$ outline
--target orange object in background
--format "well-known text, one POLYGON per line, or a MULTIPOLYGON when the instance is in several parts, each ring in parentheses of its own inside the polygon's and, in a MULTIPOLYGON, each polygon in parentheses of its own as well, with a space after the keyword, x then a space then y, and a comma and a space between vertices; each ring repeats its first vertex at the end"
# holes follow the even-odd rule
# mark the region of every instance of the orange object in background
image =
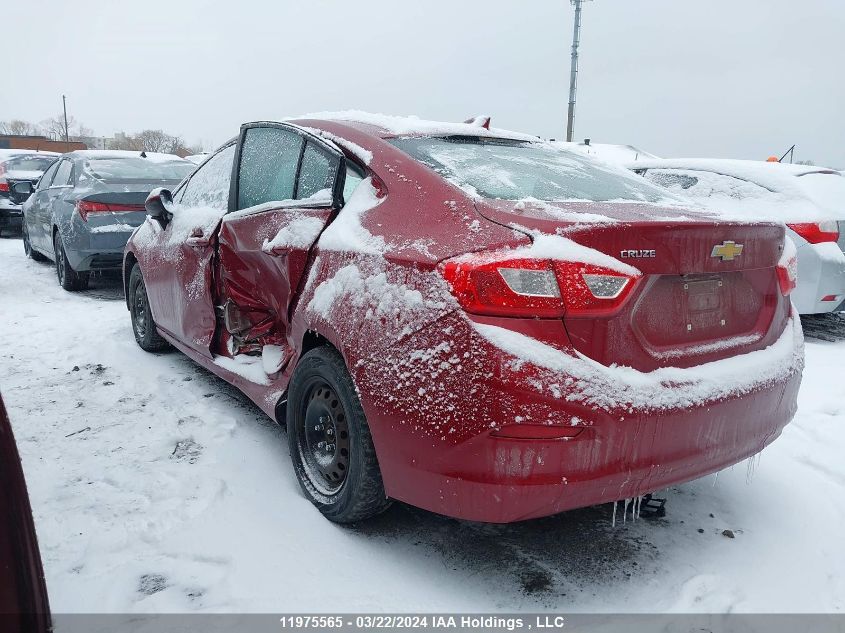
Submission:
POLYGON ((770 156, 767 160, 766 162, 780 162, 779 158, 775 156, 770 156))

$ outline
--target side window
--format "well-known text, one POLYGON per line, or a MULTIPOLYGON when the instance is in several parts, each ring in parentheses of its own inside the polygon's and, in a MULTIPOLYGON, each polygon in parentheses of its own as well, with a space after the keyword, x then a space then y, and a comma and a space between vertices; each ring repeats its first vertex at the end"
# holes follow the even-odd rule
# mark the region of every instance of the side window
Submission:
POLYGON ((304 141, 300 135, 290 130, 268 127, 247 128, 241 151, 241 159, 238 179, 238 210, 269 202, 289 200, 294 198, 297 167, 302 146, 304 141))
POLYGON ((182 190, 178 203, 188 207, 208 207, 222 211, 228 210, 229 192, 236 145, 231 144, 216 154, 202 165, 191 177, 187 184, 182 190))
POLYGON ((52 187, 64 186, 69 184, 72 173, 73 164, 71 160, 67 159, 63 159, 59 165, 52 183, 51 184, 52 187))
POLYGON ((332 156, 312 142, 308 140, 303 156, 297 186, 296 199, 316 198, 319 192, 321 198, 327 198, 331 199, 337 167, 337 158, 332 156))
POLYGON ((365 176, 364 172, 359 168, 353 164, 347 161, 346 166, 346 172, 343 193, 343 202, 346 203, 349 199, 354 191, 363 180, 365 176))
POLYGON ((649 170, 647 173, 647 179, 658 185, 662 186, 669 189, 677 189, 686 190, 698 183, 698 178, 689 174, 683 172, 663 170, 649 170))
POLYGON ((38 183, 37 190, 40 191, 45 189, 49 187, 51 183, 59 165, 59 162, 57 161, 47 169, 40 179, 38 183))

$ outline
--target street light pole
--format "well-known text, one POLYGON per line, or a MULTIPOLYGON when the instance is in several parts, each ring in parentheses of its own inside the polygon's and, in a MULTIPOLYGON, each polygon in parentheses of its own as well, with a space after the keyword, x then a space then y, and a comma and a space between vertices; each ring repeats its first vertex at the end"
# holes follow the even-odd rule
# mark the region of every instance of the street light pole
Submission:
POLYGON ((582 6, 584 0, 570 0, 575 8, 573 40, 572 45, 570 82, 568 112, 567 129, 567 141, 571 142, 573 137, 574 129, 574 120, 576 100, 578 65, 578 50, 580 42, 580 38, 582 6))
POLYGON ((67 117, 66 100, 66 96, 62 95, 63 102, 64 124, 64 138, 66 146, 66 151, 70 151, 69 146, 68 121, 67 117))

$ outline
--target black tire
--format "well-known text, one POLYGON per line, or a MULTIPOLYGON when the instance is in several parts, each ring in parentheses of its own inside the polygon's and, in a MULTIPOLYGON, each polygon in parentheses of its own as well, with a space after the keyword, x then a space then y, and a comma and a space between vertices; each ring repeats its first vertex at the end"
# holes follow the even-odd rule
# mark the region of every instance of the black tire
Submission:
POLYGON ((29 238, 28 231, 26 227, 26 223, 24 218, 21 231, 25 255, 35 261, 42 262, 47 261, 47 258, 37 251, 32 248, 29 238))
POLYGON ((352 523, 370 518, 386 510, 392 503, 386 496, 377 457, 368 425, 351 377, 340 354, 333 348, 325 346, 311 350, 301 358, 291 379, 287 407, 287 433, 290 453, 296 475, 306 496, 326 518, 337 523, 352 523))
POLYGON ((54 235, 54 249, 55 263, 58 281, 62 288, 68 291, 77 291, 87 289, 90 281, 90 272, 77 273, 69 264, 60 234, 57 230, 54 235))
POLYGON ((159 352, 168 350, 171 346, 158 332, 154 323, 144 282, 139 264, 135 263, 131 271, 128 287, 128 303, 131 317, 133 333, 137 343, 145 352, 159 352))

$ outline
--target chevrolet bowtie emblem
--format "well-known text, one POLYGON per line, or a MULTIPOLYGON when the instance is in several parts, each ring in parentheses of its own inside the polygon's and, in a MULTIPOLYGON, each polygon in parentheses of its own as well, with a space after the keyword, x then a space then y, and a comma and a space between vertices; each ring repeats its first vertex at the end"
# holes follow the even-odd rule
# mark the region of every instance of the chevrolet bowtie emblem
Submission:
POLYGON ((732 261, 741 254, 743 250, 743 244, 738 244, 732 241, 726 241, 721 244, 714 246, 711 253, 711 257, 719 257, 723 261, 732 261))

